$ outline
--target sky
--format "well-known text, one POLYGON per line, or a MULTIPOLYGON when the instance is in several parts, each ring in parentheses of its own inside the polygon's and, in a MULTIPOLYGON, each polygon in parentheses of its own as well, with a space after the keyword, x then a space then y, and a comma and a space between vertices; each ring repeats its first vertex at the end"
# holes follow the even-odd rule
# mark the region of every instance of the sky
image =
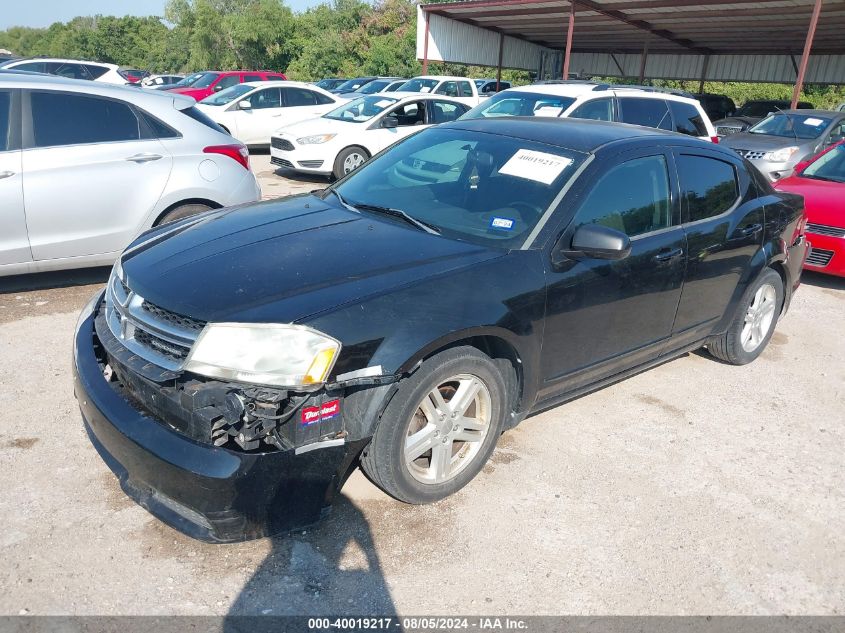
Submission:
MULTIPOLYGON (((65 22, 75 17, 100 14, 121 16, 126 15, 163 15, 166 0, 0 0, 0 31, 12 26, 46 27, 56 21, 65 22)), ((286 0, 286 4, 296 11, 300 11, 317 4, 322 0, 286 0)))

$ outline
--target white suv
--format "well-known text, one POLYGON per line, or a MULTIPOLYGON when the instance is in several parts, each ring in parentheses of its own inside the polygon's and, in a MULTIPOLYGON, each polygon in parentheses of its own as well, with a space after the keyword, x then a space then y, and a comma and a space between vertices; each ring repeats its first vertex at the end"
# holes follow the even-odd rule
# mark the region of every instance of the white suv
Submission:
POLYGON ((0 75, 0 275, 110 264, 135 236, 153 226, 213 208, 259 200, 261 191, 249 166, 247 149, 195 108, 193 99, 168 93, 11 72, 0 75))
POLYGON ((0 69, 33 72, 49 74, 71 79, 81 79, 121 85, 133 83, 120 66, 114 64, 101 62, 85 61, 55 58, 24 58, 0 63, 0 69))
POLYGON ((716 142, 716 131, 697 99, 682 93, 642 86, 615 85, 585 81, 561 81, 541 83, 504 90, 490 97, 464 115, 462 119, 514 116, 533 116, 566 117, 620 122, 673 131, 716 142))

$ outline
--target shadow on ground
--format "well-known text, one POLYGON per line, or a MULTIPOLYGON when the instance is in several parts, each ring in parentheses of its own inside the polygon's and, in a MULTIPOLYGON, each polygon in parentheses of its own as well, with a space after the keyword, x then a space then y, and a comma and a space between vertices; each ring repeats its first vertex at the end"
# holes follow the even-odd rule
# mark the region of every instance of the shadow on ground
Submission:
MULTIPOLYGON (((313 528, 271 538, 271 551, 257 568, 236 599, 229 612, 229 616, 262 615, 296 615, 300 616, 339 615, 395 615, 395 609, 375 548, 372 531, 364 515, 344 494, 334 502, 330 516, 313 528)), ((232 617, 224 628, 228 632, 242 631, 246 622, 232 617)))

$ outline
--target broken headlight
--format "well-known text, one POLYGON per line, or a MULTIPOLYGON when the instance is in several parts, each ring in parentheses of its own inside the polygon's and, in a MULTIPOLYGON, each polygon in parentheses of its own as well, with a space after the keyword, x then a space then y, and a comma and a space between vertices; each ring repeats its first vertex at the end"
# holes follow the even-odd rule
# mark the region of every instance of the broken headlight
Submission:
POLYGON ((243 382, 294 388, 311 389, 322 385, 329 375, 341 348, 340 342, 326 335, 304 326, 288 324, 261 324, 218 323, 206 325, 193 347, 184 365, 185 370, 211 377, 243 382))

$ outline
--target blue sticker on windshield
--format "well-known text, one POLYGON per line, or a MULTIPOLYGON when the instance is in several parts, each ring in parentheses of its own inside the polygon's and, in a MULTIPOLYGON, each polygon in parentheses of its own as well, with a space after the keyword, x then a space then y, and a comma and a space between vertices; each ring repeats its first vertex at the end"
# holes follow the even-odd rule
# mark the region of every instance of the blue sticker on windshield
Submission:
POLYGON ((508 230, 512 230, 514 223, 513 219, 497 217, 493 217, 490 223, 490 228, 508 230))

